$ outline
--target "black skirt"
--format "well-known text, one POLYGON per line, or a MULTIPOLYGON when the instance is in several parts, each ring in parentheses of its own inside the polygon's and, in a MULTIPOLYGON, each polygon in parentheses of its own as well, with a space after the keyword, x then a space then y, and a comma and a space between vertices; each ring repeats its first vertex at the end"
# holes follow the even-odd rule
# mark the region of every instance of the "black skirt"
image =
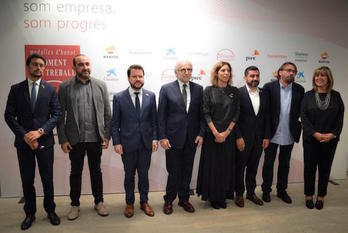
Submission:
POLYGON ((221 143, 216 143, 214 140, 215 138, 211 132, 207 132, 204 138, 199 167, 197 183, 197 195, 202 197, 202 200, 214 202, 224 202, 228 198, 233 199, 235 180, 235 156, 236 152, 234 131, 227 137, 225 142, 221 143))

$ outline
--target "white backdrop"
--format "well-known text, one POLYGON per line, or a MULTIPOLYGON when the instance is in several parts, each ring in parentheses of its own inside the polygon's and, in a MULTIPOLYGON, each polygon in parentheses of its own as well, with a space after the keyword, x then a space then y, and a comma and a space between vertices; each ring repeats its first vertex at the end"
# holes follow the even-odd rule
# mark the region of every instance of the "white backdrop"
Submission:
MULTIPOLYGON (((193 81, 205 86, 209 85, 209 73, 216 61, 222 59, 229 61, 233 69, 233 81, 235 86, 239 87, 243 85, 243 70, 250 65, 259 66, 261 73, 261 86, 272 79, 273 74, 284 61, 293 61, 298 67, 299 72, 296 80, 307 90, 311 90, 311 80, 314 69, 322 65, 328 65, 334 73, 335 83, 334 88, 340 92, 346 104, 348 103, 348 84, 345 80, 348 76, 348 34, 346 29, 348 25, 348 5, 345 0, 335 1, 300 1, 252 0, 247 1, 217 0, 188 1, 180 0, 171 1, 139 0, 117 1, 97 0, 81 1, 76 0, 64 1, 7 0, 2 2, 0 19, 1 39, 0 51, 2 56, 1 62, 0 111, 4 113, 9 87, 25 78, 24 53, 24 45, 80 45, 80 52, 88 55, 92 62, 92 75, 106 82, 110 92, 110 100, 113 93, 123 90, 128 86, 126 70, 130 64, 139 63, 145 68, 145 87, 158 94, 161 85, 174 79, 173 67, 178 59, 191 59, 194 67, 193 81)), ((0 159, 0 170, 1 197, 21 196, 21 185, 16 152, 13 146, 14 136, 2 119, 0 125, 0 159)), ((104 192, 123 192, 123 167, 121 159, 110 147, 104 154, 102 160, 104 192)), ((60 151, 60 146, 56 144, 54 171, 55 193, 59 195, 68 194, 70 165, 68 157, 60 151)), ((166 176, 164 151, 160 150, 153 154, 150 172, 150 190, 165 190, 166 176)), ((347 167, 348 132, 345 124, 334 162, 331 175, 333 179, 345 179, 347 167)), ((294 149, 291 163, 290 182, 303 182, 302 144, 297 144, 294 149)), ((86 162, 83 180, 83 193, 90 193, 89 175, 86 162)), ((198 150, 191 187, 195 187, 200 152, 198 150)), ((37 185, 38 193, 42 193, 41 185, 37 185)), ((35 183, 40 184, 38 175, 35 183)), ((262 181, 258 172, 258 182, 262 181)), ((262 157, 259 172, 263 162, 262 157)))

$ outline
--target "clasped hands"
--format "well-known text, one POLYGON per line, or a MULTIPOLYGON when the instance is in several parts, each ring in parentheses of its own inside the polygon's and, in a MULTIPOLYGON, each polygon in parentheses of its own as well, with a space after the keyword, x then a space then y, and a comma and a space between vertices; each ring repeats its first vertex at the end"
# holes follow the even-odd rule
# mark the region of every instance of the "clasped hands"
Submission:
POLYGON ((31 131, 25 134, 24 136, 24 140, 29 146, 32 150, 34 150, 38 149, 39 144, 37 139, 41 137, 41 133, 37 130, 33 131, 31 131))
POLYGON ((334 134, 330 133, 323 133, 315 132, 313 135, 313 136, 317 141, 322 142, 328 142, 333 139, 335 138, 334 134))

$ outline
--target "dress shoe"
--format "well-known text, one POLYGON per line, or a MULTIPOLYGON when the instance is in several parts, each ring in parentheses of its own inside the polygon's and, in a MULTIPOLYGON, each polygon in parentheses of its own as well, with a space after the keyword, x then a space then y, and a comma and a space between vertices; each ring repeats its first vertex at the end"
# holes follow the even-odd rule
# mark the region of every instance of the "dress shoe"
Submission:
POLYGON ((99 215, 104 217, 109 215, 109 213, 105 206, 104 206, 103 202, 99 202, 98 204, 94 206, 94 208, 97 212, 99 215))
POLYGON ((163 212, 167 215, 169 215, 173 213, 173 207, 172 202, 165 202, 163 208, 163 212))
POLYGON ((235 203, 238 207, 243 208, 244 206, 244 200, 243 196, 236 196, 235 199, 235 203))
POLYGON ((54 225, 59 225, 60 223, 60 219, 55 212, 49 212, 47 216, 50 221, 51 224, 54 225))
POLYGON ((263 206, 261 205, 263 205, 263 201, 254 194, 252 195, 247 195, 246 198, 251 201, 257 205, 263 206))
POLYGON ((125 217, 130 218, 134 215, 134 205, 132 204, 127 204, 126 209, 125 207, 124 213, 125 217))
POLYGON ((283 192, 285 193, 278 193, 277 196, 284 202, 288 204, 291 204, 292 203, 292 199, 290 197, 287 193, 288 192, 283 192))
POLYGON ((150 205, 147 203, 142 203, 140 208, 142 209, 140 210, 143 210, 145 214, 151 217, 155 216, 154 215, 154 212, 150 205))
POLYGON ((323 209, 324 203, 322 200, 317 200, 315 204, 315 208, 319 210, 323 209))
POLYGON ((262 200, 265 202, 269 203, 271 200, 270 194, 269 193, 265 193, 265 191, 262 196, 262 200))
POLYGON ((32 224, 35 220, 35 215, 26 215, 26 216, 22 223, 21 224, 21 229, 24 230, 29 229, 32 225, 32 224))
POLYGON ((79 217, 79 213, 80 209, 79 206, 71 206, 71 208, 69 212, 67 217, 69 221, 70 220, 74 220, 78 218, 79 217))
POLYGON ((220 204, 219 206, 218 202, 216 202, 212 201, 211 204, 211 206, 215 209, 220 209, 220 204))
POLYGON ((191 213, 195 212, 195 210, 193 206, 190 202, 186 201, 182 201, 184 202, 179 202, 178 205, 184 208, 185 211, 191 213))
POLYGON ((314 207, 313 199, 306 200, 306 204, 305 202, 307 208, 309 209, 313 209, 314 207))
POLYGON ((218 202, 218 204, 220 207, 221 208, 226 209, 227 206, 225 201, 221 202, 218 202))

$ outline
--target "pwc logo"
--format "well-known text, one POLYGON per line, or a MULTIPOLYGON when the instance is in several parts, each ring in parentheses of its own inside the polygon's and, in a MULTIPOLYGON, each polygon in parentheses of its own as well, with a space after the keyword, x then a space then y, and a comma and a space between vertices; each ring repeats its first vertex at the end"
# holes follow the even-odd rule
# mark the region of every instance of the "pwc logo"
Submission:
POLYGON ((256 48, 251 56, 246 56, 246 61, 255 61, 257 56, 261 55, 260 54, 258 50, 256 48))

